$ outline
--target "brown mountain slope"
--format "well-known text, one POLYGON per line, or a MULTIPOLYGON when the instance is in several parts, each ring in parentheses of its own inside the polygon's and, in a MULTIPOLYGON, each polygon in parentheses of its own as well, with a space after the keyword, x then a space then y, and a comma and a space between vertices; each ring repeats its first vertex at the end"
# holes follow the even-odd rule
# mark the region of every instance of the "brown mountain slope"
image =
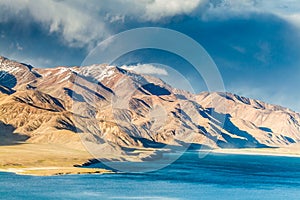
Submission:
POLYGON ((157 78, 133 73, 113 66, 97 65, 82 67, 60 67, 48 69, 38 69, 0 57, 0 121, 3 127, 8 127, 9 131, 4 131, 6 135, 1 133, 2 137, 9 138, 9 142, 20 142, 64 144, 69 147, 83 149, 81 142, 91 151, 98 147, 101 151, 101 155, 95 151, 96 156, 119 159, 124 157, 137 156, 131 153, 133 149, 147 149, 167 147, 195 147, 199 145, 207 145, 215 148, 222 147, 240 148, 249 147, 284 147, 300 142, 300 115, 288 109, 227 93, 203 93, 196 95, 173 88, 157 78))

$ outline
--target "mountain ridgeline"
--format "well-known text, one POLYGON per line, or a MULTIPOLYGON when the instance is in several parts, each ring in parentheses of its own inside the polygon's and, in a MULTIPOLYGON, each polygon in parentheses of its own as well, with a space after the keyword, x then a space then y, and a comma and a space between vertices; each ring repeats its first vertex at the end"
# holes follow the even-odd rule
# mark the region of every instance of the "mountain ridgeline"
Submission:
MULTIPOLYGON (((16 144, 21 142, 34 143, 54 143, 82 149, 82 138, 86 141, 85 145, 90 144, 105 144, 110 153, 115 151, 127 153, 125 149, 154 148, 160 148, 166 146, 187 146, 191 148, 199 146, 209 146, 213 148, 236 148, 285 147, 300 142, 300 115, 286 108, 274 105, 228 93, 206 92, 194 94, 174 88, 159 79, 150 76, 139 74, 112 66, 102 65, 96 65, 81 67, 58 67, 46 69, 37 68, 0 57, 0 145, 16 144)), ((107 152, 104 157, 110 158, 107 152)))

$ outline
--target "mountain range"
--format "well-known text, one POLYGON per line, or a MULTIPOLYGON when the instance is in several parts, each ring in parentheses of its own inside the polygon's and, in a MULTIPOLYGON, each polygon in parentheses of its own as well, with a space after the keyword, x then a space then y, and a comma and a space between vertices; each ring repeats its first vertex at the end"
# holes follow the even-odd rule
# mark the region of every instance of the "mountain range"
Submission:
POLYGON ((203 147, 218 148, 274 148, 287 147, 300 142, 300 114, 287 108, 244 97, 229 93, 219 92, 204 92, 196 94, 174 88, 158 78, 147 75, 140 74, 113 66, 102 64, 81 67, 77 66, 73 67, 35 68, 29 65, 10 60, 4 57, 0 57, 0 145, 16 145, 21 143, 54 144, 60 144, 70 148, 81 149, 85 148, 95 156, 107 159, 129 159, 135 157, 143 159, 149 155, 142 152, 153 150, 178 147, 195 149, 203 147))

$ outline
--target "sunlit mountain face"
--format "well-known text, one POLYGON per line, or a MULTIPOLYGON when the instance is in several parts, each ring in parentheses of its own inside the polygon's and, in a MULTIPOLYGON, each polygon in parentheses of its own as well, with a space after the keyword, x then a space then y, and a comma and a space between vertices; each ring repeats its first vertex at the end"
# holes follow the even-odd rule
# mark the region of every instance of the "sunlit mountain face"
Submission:
MULTIPOLYGON (((299 142, 299 114, 286 108, 228 93, 194 93, 173 87, 160 79, 148 74, 141 74, 130 69, 98 64, 82 67, 76 67, 36 68, 1 57, 1 120, 4 127, 14 127, 10 131, 10 143, 21 141, 32 142, 52 142, 60 144, 78 145, 80 138, 98 145, 105 144, 105 151, 111 152, 107 154, 102 152, 102 157, 114 155, 116 159, 130 159, 130 153, 125 149, 155 148, 159 149, 167 145, 186 148, 198 146, 206 146, 212 148, 286 147, 299 142)), ((168 69, 160 71, 163 75, 168 69)), ((145 159, 142 155, 139 159, 145 159)), ((147 68, 152 70, 157 68, 147 68)))

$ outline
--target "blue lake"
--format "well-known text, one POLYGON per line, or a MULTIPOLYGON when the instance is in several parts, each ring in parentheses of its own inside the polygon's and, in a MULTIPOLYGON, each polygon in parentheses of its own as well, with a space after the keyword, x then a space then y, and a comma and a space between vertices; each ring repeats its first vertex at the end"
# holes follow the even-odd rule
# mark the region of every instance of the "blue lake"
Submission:
POLYGON ((45 177, 22 176, 9 173, 0 173, 0 199, 198 199, 207 199, 212 200, 223 199, 227 200, 242 199, 270 199, 275 200, 290 199, 300 199, 300 158, 265 156, 232 155, 218 154, 210 154, 205 157, 200 159, 197 152, 189 152, 184 154, 181 158, 169 166, 154 172, 144 173, 130 173, 99 175, 76 175, 45 177))

